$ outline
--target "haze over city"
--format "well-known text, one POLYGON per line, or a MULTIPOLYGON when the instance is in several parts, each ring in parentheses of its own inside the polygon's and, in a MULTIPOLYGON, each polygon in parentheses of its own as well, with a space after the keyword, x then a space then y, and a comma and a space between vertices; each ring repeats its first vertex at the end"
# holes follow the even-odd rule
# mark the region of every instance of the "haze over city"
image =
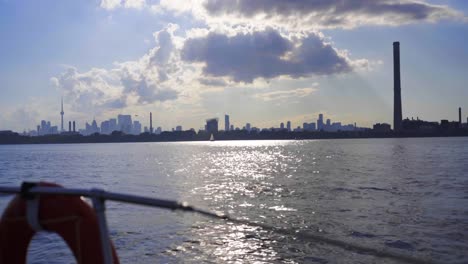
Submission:
POLYGON ((343 123, 371 127, 375 122, 392 124, 393 98, 392 41, 401 41, 402 97, 403 117, 418 117, 428 121, 456 120, 458 106, 467 109, 468 53, 466 46, 468 4, 464 1, 374 1, 361 6, 332 1, 319 5, 313 1, 170 1, 118 0, 66 2, 44 1, 17 2, 0 0, 0 30, 2 37, 0 44, 0 129, 23 130, 35 129, 41 120, 49 120, 55 125, 60 125, 60 100, 63 95, 66 124, 73 119, 82 127, 95 118, 99 123, 122 114, 131 114, 145 126, 152 111, 154 126, 169 129, 181 125, 185 128, 201 128, 206 118, 231 116, 231 122, 240 127, 249 122, 260 128, 274 126, 291 121, 294 127, 316 121, 319 113, 343 123))

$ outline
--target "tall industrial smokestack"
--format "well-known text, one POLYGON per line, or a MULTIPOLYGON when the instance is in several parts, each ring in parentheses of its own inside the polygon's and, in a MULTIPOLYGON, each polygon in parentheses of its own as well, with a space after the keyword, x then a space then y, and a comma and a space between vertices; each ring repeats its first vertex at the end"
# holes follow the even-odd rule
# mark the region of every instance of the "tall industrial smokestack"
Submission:
POLYGON ((61 132, 64 132, 64 123, 63 116, 64 118, 63 103, 63 98, 62 96, 61 103, 61 113, 60 111, 61 119, 61 132))
POLYGON ((461 128, 462 122, 462 114, 461 107, 459 107, 459 124, 461 128))
POLYGON ((69 121, 69 132, 72 132, 72 123, 73 122, 69 121))
POLYGON ((400 67, 400 43, 398 42, 394 42, 393 45, 394 72, 394 131, 401 131, 402 129, 402 111, 401 94, 401 90, 400 67))
POLYGON ((152 119, 152 114, 150 111, 150 134, 153 134, 153 130, 152 119))
POLYGON ((73 132, 76 132, 75 127, 75 121, 73 121, 73 132))

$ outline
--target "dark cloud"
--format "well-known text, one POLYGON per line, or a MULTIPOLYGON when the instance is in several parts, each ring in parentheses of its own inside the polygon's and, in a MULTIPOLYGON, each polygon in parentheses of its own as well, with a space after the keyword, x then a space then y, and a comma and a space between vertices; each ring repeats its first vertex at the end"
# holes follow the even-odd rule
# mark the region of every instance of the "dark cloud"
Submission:
POLYGON ((263 31, 244 34, 240 33, 232 37, 216 33, 210 33, 205 37, 189 39, 185 42, 181 55, 183 60, 191 62, 200 62, 205 63, 203 70, 205 75, 217 77, 226 76, 238 82, 251 82, 258 77, 268 79, 284 75, 295 77, 304 77, 314 75, 327 75, 351 71, 351 67, 343 56, 339 55, 333 47, 327 44, 317 35, 312 33, 302 38, 297 38, 293 41, 281 35, 273 29, 268 29, 263 31))
POLYGON ((437 5, 432 5, 421 1, 409 0, 400 0, 400 1, 388 0, 286 0, 207 0, 204 5, 206 9, 211 15, 234 14, 246 17, 252 17, 258 14, 264 14, 268 17, 286 17, 293 16, 300 19, 303 16, 312 16, 316 23, 325 26, 335 26, 352 27, 358 24, 375 23, 367 20, 372 19, 388 20, 386 21, 380 21, 380 24, 404 24, 414 21, 437 20, 444 18, 450 18, 456 16, 457 12, 445 6, 437 5))

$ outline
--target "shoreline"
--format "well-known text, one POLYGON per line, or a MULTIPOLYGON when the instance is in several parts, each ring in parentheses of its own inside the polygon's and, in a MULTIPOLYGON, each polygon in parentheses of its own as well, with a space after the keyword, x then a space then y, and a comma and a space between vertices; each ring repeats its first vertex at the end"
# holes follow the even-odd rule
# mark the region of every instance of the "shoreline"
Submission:
MULTIPOLYGON (((112 135, 96 134, 85 136, 77 134, 71 135, 53 135, 37 136, 33 137, 29 136, 23 136, 16 133, 8 134, 0 134, 0 145, 42 144, 69 144, 92 143, 123 143, 146 142, 188 142, 209 141, 211 134, 207 133, 196 133, 193 131, 179 131, 175 132, 164 132, 160 134, 153 134, 145 133, 138 135, 129 135, 121 133, 113 133, 112 135)), ((468 137, 468 130, 461 129, 459 130, 424 133, 412 131, 405 131, 397 133, 391 132, 357 131, 327 132, 286 132, 288 131, 272 132, 249 133, 246 131, 225 132, 213 133, 216 141, 256 140, 309 140, 332 139, 354 139, 387 138, 420 138, 461 137, 468 137)))

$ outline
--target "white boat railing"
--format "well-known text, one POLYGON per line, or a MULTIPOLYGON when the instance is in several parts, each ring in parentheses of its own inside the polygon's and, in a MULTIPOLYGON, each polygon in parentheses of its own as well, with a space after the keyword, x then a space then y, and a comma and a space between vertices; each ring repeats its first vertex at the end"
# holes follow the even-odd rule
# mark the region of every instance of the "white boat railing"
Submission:
MULTIPOLYGON (((383 258, 387 258, 407 263, 421 264, 435 263, 429 260, 373 248, 359 245, 332 238, 326 237, 312 233, 302 232, 298 230, 279 228, 265 224, 242 219, 233 218, 226 214, 214 212, 194 207, 184 202, 153 198, 128 194, 124 194, 115 192, 110 192, 100 189, 84 189, 57 187, 36 186, 28 189, 28 194, 33 195, 50 195, 83 196, 91 199, 95 211, 97 215, 105 264, 112 264, 112 253, 105 212, 105 204, 106 200, 167 209, 188 212, 198 213, 207 217, 225 220, 235 223, 248 225, 258 227, 279 234, 291 236, 307 241, 311 241, 320 242, 351 251, 368 254, 383 258)), ((0 193, 9 195, 22 194, 21 187, 0 186, 0 193)))

